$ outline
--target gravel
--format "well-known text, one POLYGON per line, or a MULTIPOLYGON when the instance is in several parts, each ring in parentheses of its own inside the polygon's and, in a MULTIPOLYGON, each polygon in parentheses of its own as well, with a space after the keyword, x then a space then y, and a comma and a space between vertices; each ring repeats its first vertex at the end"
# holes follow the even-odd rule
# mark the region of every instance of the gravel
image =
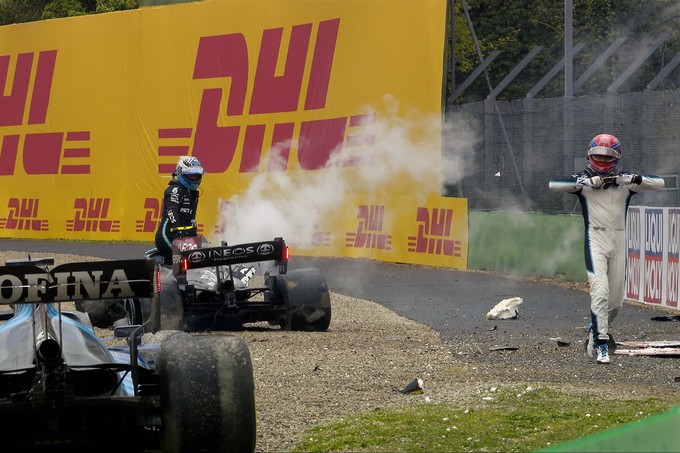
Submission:
MULTIPOLYGON (((450 338, 445 344, 437 331, 398 315, 376 303, 331 292, 333 318, 328 332, 287 332, 263 323, 249 325, 244 331, 229 333, 243 336, 249 345, 255 379, 258 431, 257 452, 289 452, 306 429, 376 409, 417 402, 440 403, 462 408, 483 404, 482 396, 493 386, 551 385, 569 392, 588 392, 598 399, 655 396, 676 398, 678 384, 674 378, 680 375, 676 358, 665 358, 615 355, 611 365, 597 365, 584 354, 585 331, 563 333, 565 344, 527 330, 504 330, 503 324, 514 320, 491 321, 487 332, 450 338), (418 394, 404 394, 398 391, 416 378, 422 379, 424 392, 418 394)), ((642 326, 633 324, 617 326, 616 332, 625 332, 626 339, 675 339, 678 331, 676 322, 650 322, 642 326)), ((55 256, 57 263, 100 259, 71 255, 51 255, 35 253, 33 257, 55 256)), ((27 254, 19 252, 0 252, 0 259, 25 258, 27 254)), ((647 307, 650 317, 665 313, 647 307)), ((570 283, 580 289, 587 290, 582 283, 570 283)), ((101 329, 100 336, 110 336, 110 332, 101 329)))

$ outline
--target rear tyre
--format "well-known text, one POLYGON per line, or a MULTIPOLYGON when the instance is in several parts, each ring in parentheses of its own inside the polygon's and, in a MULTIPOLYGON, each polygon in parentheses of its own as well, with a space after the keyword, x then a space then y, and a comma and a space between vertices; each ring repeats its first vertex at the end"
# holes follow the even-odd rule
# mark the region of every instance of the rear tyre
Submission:
POLYGON ((75 301, 75 309, 81 312, 87 313, 93 326, 103 328, 109 328, 118 320, 125 318, 126 314, 124 300, 110 299, 112 300, 81 300, 75 301))
POLYGON ((246 343, 242 338, 231 336, 207 336, 195 337, 183 332, 171 334, 162 342, 158 358, 158 367, 161 385, 162 423, 162 452, 229 452, 236 451, 251 452, 255 450, 256 430, 254 384, 251 360, 246 343))
POLYGON ((131 298, 124 301, 127 314, 128 321, 130 325, 142 325, 148 316, 148 309, 149 299, 141 298, 131 298))
POLYGON ((331 306, 329 290, 323 274, 317 268, 308 268, 289 271, 285 274, 275 276, 275 290, 283 299, 286 309, 285 315, 280 324, 284 330, 303 330, 324 331, 328 329, 331 321, 331 306))

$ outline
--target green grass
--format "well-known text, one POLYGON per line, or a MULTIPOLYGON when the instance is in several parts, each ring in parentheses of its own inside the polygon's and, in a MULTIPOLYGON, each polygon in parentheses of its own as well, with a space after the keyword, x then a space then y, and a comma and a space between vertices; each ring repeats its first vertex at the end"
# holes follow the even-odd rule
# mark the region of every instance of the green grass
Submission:
POLYGON ((389 409, 378 409, 325 426, 318 426, 306 432, 295 446, 293 451, 316 452, 342 451, 361 452, 461 452, 465 451, 478 452, 486 451, 527 452, 549 447, 663 412, 680 402, 680 395, 673 401, 655 398, 615 400, 588 395, 572 395, 548 388, 516 390, 509 388, 491 393, 479 407, 468 409, 444 405, 424 403, 389 409))

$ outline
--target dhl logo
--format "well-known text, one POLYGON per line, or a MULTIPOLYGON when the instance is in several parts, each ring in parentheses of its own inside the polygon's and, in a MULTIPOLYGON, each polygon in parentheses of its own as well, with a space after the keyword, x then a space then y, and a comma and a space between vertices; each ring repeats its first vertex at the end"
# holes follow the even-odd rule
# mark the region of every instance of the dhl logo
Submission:
POLYGON ((332 247, 332 233, 328 231, 315 231, 312 236, 311 245, 317 247, 332 247))
POLYGON ((390 234, 382 233, 385 209, 385 205, 359 205, 357 218, 359 219, 357 231, 346 233, 345 246, 349 248, 369 248, 387 250, 391 250, 392 242, 392 237, 390 234))
MULTIPOLYGON (((135 230, 139 233, 155 233, 159 225, 161 217, 162 203, 162 199, 154 198, 146 198, 144 201, 144 206, 145 214, 143 219, 139 219, 135 221, 136 226, 135 230)), ((202 234, 204 225, 201 223, 197 223, 197 234, 202 234)))
POLYGON ((110 220, 107 218, 111 198, 96 198, 92 199, 78 198, 74 201, 75 214, 75 218, 66 221, 66 231, 71 232, 97 232, 116 233, 120 231, 120 220, 110 220))
POLYGON ((143 219, 136 220, 136 232, 156 232, 160 218, 162 201, 155 198, 146 198, 144 201, 144 205, 145 215, 143 219))
POLYGON ((422 207, 417 208, 416 221, 419 223, 417 236, 408 236, 408 251, 410 252, 443 255, 455 257, 461 257, 461 241, 454 240, 450 239, 453 216, 453 209, 443 209, 433 208, 431 214, 428 208, 422 207))
MULTIPOLYGON (((200 159, 206 172, 221 173, 232 167, 240 143, 241 158, 237 170, 242 173, 259 171, 265 149, 273 149, 266 163, 268 171, 287 171, 292 143, 298 142, 297 155, 301 169, 312 170, 322 168, 328 164, 332 154, 343 148, 368 145, 374 142, 374 136, 361 133, 361 127, 374 122, 374 115, 360 115, 304 121, 299 124, 291 122, 252 124, 245 126, 228 124, 230 118, 290 112, 325 109, 331 78, 332 67, 340 23, 340 18, 319 22, 313 41, 314 24, 308 23, 293 26, 281 72, 277 65, 282 48, 283 27, 263 30, 255 73, 252 77, 249 73, 249 62, 254 52, 248 48, 244 35, 239 33, 202 37, 199 42, 193 73, 193 80, 213 79, 223 87, 223 79, 230 79, 225 112, 220 111, 224 90, 219 87, 203 89, 196 127, 163 128, 158 130, 158 139, 164 143, 158 147, 158 157, 178 156, 191 154, 200 159), (272 140, 265 145, 265 137, 269 133, 272 140), (251 98, 246 99, 252 79, 251 98)), ((337 160, 341 166, 356 166, 362 161, 351 155, 337 160)), ((161 163, 158 167, 159 173, 166 174, 174 171, 174 163, 161 163)))
MULTIPOLYGON (((340 24, 340 18, 291 26, 288 50, 282 49, 284 27, 263 30, 260 49, 249 49, 242 33, 200 37, 193 72, 193 80, 214 79, 218 87, 203 89, 195 127, 158 128, 158 154, 161 159, 191 154, 199 158, 208 173, 222 173, 231 168, 240 145, 241 157, 237 171, 244 173, 260 171, 263 152, 273 148, 265 165, 268 171, 287 171, 292 143, 297 143, 297 158, 302 169, 311 170, 327 167, 333 155, 347 149, 369 145, 375 141, 373 135, 363 132, 363 127, 374 122, 374 114, 365 114, 291 122, 251 124, 245 126, 228 124, 230 118, 322 109, 326 106, 340 24), (220 110, 224 94, 223 79, 230 79, 224 115, 220 110), (255 73, 249 75, 249 62, 256 53, 258 58, 255 73)), ((90 164, 82 160, 90 157, 90 131, 74 131, 24 134, 10 134, 3 136, 0 146, 0 175, 14 175, 19 161, 26 174, 87 174, 91 172, 90 164), (62 162, 74 158, 78 163, 62 162)), ((38 52, 34 79, 31 84, 35 53, 24 53, 17 56, 10 94, 0 96, 0 127, 45 124, 57 59, 57 49, 38 52)), ((11 57, 0 55, 0 88, 8 83, 11 57)), ((345 153, 333 161, 336 165, 354 166, 362 164, 365 158, 345 153)), ((174 168, 174 163, 160 163, 157 170, 162 174, 171 173, 174 168)))
POLYGON ((7 218, 0 218, 0 229, 15 230, 22 230, 45 231, 49 231, 49 224, 47 219, 42 219, 38 218, 39 203, 39 199, 28 198, 22 199, 14 198, 10 198, 8 203, 9 213, 7 218))
MULTIPOLYGON (((90 154, 90 149, 87 143, 90 139, 90 131, 68 131, 64 132, 30 133, 23 135, 23 144, 21 134, 8 134, 3 136, 0 145, 0 176, 15 174, 17 162, 21 163, 24 172, 29 175, 52 174, 90 174, 90 164, 78 164, 62 163, 62 160, 88 158, 90 154), (19 149, 23 152, 19 160, 19 149)), ((57 50, 39 51, 32 86, 31 81, 35 57, 35 53, 22 53, 16 57, 14 75, 10 90, 4 89, 8 82, 11 59, 9 55, 0 56, 0 127, 46 124, 49 102, 57 56, 57 50), (10 93, 2 96, 3 90, 10 93)))

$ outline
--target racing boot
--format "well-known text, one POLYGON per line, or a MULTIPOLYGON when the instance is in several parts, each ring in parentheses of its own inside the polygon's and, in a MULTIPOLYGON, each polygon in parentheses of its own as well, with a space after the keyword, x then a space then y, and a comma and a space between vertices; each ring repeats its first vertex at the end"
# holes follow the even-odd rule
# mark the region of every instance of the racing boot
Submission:
POLYGON ((605 343, 597 346, 597 352, 598 350, 597 356, 596 363, 601 364, 607 364, 611 362, 609 354, 609 350, 608 345, 609 344, 605 343))
POLYGON ((592 322, 588 327, 588 338, 586 341, 586 352, 587 356, 591 358, 595 358, 597 351, 596 343, 594 339, 594 336, 592 328, 592 322))

